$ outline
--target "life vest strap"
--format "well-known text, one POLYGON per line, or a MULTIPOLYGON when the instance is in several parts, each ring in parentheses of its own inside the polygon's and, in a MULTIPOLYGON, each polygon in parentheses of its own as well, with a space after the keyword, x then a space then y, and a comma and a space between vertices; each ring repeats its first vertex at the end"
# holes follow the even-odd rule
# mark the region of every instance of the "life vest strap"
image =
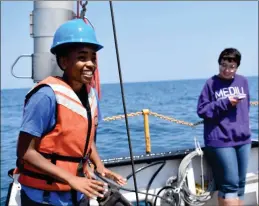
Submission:
MULTIPOLYGON (((52 164, 56 164, 56 160, 62 161, 66 161, 78 163, 82 166, 88 159, 87 155, 86 157, 82 159, 82 157, 77 157, 65 156, 59 155, 55 153, 49 154, 40 152, 41 155, 48 159, 51 159, 52 164)), ((54 182, 56 182, 64 184, 66 184, 48 175, 35 172, 28 170, 24 168, 23 164, 19 164, 18 158, 17 160, 17 165, 23 175, 25 175, 38 179, 45 180, 48 182, 46 183, 50 185, 54 182)))
POLYGON ((67 184, 54 178, 48 175, 42 174, 28 170, 24 168, 21 173, 24 175, 32 177, 38 179, 45 180, 49 182, 57 182, 63 184, 67 184))
POLYGON ((58 160, 61 161, 65 161, 79 163, 82 161, 84 163, 86 162, 88 158, 86 157, 82 159, 82 157, 79 157, 65 156, 54 153, 50 154, 41 152, 38 152, 47 159, 50 159, 54 161, 58 160))

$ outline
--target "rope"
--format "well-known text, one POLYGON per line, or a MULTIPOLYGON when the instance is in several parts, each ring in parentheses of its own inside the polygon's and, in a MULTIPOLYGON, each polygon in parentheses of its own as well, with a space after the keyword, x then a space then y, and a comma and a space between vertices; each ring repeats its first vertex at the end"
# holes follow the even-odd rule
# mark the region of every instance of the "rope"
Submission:
MULTIPOLYGON (((199 206, 203 205, 210 199, 211 199, 213 193, 212 188, 214 187, 213 182, 213 180, 209 185, 207 191, 202 190, 202 192, 200 195, 196 195, 191 192, 186 182, 186 178, 188 171, 188 167, 194 157, 199 156, 201 157, 201 167, 203 167, 203 160, 202 162, 203 152, 198 145, 198 149, 196 145, 196 150, 188 154, 181 162, 179 166, 178 172, 178 176, 177 187, 175 190, 176 193, 180 193, 182 198, 188 205, 195 206, 199 206)), ((203 177, 203 168, 201 171, 203 177)), ((204 183, 202 183, 202 187, 204 188, 204 183)))
POLYGON ((136 175, 134 165, 134 161, 132 149, 130 134, 128 123, 126 107, 125 99, 124 95, 123 84, 122 78, 120 61, 118 45, 117 40, 116 30, 114 16, 112 1, 110 0, 109 2, 110 6, 110 10, 111 14, 112 24, 113 30, 114 40, 116 52, 117 61, 119 77, 120 81, 121 94, 123 105, 125 120, 126 127, 128 139, 128 143, 130 152, 131 162, 133 176, 134 184, 135 191, 136 197, 137 206, 139 206, 138 190, 137 186, 136 175))

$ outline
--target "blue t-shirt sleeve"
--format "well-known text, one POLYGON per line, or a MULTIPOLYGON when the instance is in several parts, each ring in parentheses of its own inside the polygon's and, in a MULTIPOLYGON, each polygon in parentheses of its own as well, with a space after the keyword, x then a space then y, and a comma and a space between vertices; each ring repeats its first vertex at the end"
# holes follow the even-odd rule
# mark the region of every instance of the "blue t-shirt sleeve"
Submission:
POLYGON ((56 100, 54 92, 49 86, 45 86, 37 91, 36 93, 32 95, 25 106, 24 111, 23 118, 21 126, 21 131, 25 132, 37 137, 41 137, 46 133, 50 131, 54 126, 56 122, 56 100))

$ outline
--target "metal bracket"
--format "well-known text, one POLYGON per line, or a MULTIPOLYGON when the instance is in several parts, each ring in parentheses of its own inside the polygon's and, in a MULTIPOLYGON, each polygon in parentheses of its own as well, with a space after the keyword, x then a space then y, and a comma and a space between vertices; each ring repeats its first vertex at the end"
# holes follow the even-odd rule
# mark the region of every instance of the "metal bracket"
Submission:
POLYGON ((14 67, 19 60, 20 58, 25 57, 32 57, 32 55, 30 54, 23 54, 18 57, 17 58, 13 64, 12 63, 11 69, 11 73, 14 77, 19 78, 30 79, 33 77, 31 76, 32 77, 19 76, 15 75, 13 69, 14 71, 14 67))

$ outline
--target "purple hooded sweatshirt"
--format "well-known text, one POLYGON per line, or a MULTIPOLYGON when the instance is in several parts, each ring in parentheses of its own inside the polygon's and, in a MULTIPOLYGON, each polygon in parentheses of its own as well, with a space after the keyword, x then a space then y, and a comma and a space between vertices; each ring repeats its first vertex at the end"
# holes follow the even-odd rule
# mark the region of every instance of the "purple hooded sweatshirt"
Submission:
POLYGON ((197 113, 199 117, 204 119, 204 134, 205 146, 218 147, 226 147, 240 145, 252 142, 250 138, 251 134, 249 123, 249 116, 250 100, 248 82, 246 78, 240 75, 236 74, 234 78, 229 80, 223 79, 216 75, 207 80, 203 88, 199 97, 197 108, 197 113), (230 96, 241 95, 246 94, 246 98, 241 100, 236 106, 232 106, 228 98, 230 96))

